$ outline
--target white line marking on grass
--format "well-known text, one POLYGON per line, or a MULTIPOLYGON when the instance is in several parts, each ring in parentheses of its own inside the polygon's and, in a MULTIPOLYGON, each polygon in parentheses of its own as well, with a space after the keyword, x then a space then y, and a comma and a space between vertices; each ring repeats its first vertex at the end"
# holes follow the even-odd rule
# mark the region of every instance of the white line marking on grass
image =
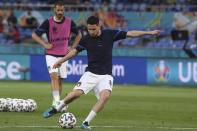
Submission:
POLYGON ((184 128, 172 127, 154 127, 157 128, 167 129, 176 130, 197 130, 197 128, 184 128))
POLYGON ((0 126, 0 128, 58 128, 60 126, 22 126, 18 125, 20 126, 0 126))
MULTIPOLYGON (((129 126, 90 126, 93 128, 142 128, 144 129, 149 128, 154 128, 152 129, 156 128, 165 129, 170 130, 168 129, 175 130, 197 130, 197 128, 185 128, 171 127, 143 127, 129 126)), ((25 126, 20 125, 16 126, 0 126, 0 128, 61 128, 58 126, 25 126)), ((78 128, 81 126, 75 126, 78 128)))

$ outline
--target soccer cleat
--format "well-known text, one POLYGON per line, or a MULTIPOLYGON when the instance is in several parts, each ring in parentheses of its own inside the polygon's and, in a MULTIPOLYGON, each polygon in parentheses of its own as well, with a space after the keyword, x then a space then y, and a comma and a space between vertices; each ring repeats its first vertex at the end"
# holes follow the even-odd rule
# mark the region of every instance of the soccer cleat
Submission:
POLYGON ((56 109, 52 107, 53 108, 48 109, 43 113, 43 117, 46 118, 50 117, 56 114, 57 114, 57 110, 56 109))
POLYGON ((81 123, 83 124, 79 127, 82 129, 89 130, 91 130, 91 128, 86 121, 85 123, 81 123))

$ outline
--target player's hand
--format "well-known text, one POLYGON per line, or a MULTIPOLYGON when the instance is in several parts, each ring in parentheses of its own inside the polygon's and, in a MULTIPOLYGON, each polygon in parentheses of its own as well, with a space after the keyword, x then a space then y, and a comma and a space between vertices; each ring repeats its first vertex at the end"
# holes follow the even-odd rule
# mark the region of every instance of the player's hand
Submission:
POLYGON ((53 65, 53 69, 58 68, 61 66, 62 62, 59 61, 57 62, 53 65))
POLYGON ((49 43, 47 44, 45 44, 44 47, 48 50, 53 48, 53 45, 49 43))
POLYGON ((150 34, 155 35, 161 35, 159 34, 164 31, 159 30, 155 30, 150 32, 152 33, 150 34))
POLYGON ((68 53, 74 48, 68 47, 68 53))

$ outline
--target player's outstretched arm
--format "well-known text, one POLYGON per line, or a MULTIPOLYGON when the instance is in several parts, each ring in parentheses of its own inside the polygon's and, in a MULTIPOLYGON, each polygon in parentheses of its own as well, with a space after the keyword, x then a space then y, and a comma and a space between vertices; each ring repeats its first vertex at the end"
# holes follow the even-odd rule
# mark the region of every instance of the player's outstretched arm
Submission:
POLYGON ((58 61, 54 64, 53 68, 59 68, 60 67, 62 63, 72 58, 78 54, 78 51, 75 49, 72 50, 64 57, 58 61))
POLYGON ((127 37, 137 37, 147 35, 161 35, 159 34, 164 31, 159 30, 147 31, 139 31, 135 30, 137 31, 128 31, 127 33, 127 37))

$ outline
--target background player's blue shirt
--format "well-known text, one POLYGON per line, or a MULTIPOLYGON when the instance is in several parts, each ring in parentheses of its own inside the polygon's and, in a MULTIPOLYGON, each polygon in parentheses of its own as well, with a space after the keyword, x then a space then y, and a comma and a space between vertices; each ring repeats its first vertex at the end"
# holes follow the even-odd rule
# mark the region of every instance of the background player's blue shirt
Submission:
POLYGON ((117 40, 124 39, 126 38, 126 34, 127 32, 116 30, 102 30, 102 32, 100 36, 96 37, 91 37, 89 34, 83 37, 76 48, 78 52, 81 52, 83 50, 87 50, 88 62, 88 66, 85 71, 89 71, 96 74, 103 75, 107 74, 111 75, 112 73, 112 54, 113 42, 117 40))

